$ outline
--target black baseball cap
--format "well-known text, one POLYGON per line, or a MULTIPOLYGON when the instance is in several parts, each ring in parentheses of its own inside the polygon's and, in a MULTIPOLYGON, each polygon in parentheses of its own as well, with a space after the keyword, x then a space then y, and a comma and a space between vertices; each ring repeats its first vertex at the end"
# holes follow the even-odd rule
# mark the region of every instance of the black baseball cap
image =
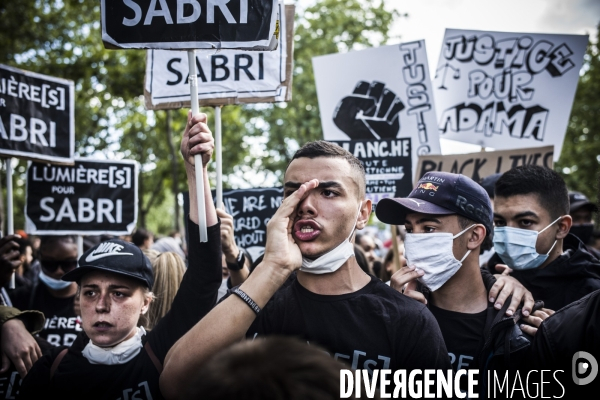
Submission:
POLYGON ((570 191, 569 193, 570 209, 570 213, 574 212, 584 207, 588 209, 593 212, 597 212, 598 208, 596 204, 592 203, 585 195, 579 192, 574 191, 570 191))
POLYGON ((152 267, 150 261, 143 253, 141 249, 131 243, 118 239, 110 239, 99 244, 93 247, 83 254, 79 259, 79 267, 65 274, 61 279, 67 281, 79 281, 83 275, 89 272, 97 270, 111 272, 133 278, 141 282, 150 289, 153 287, 154 279, 152 267))
POLYGON ((379 220, 388 224, 401 225, 405 223, 406 215, 413 212, 438 215, 446 215, 457 214, 484 225, 488 236, 493 234, 493 213, 490 198, 483 187, 465 175, 433 171, 425 174, 419 181, 407 198, 387 198, 379 201, 376 208, 376 215, 379 220))

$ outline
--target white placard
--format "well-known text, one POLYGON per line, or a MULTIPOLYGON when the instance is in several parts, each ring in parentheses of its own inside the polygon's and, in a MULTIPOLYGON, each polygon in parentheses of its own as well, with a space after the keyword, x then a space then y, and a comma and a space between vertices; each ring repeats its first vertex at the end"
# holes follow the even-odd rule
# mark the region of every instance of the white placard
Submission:
MULTIPOLYGON (((275 101, 285 101, 287 86, 282 84, 286 79, 286 18, 281 18, 281 25, 278 49, 273 51, 213 50, 196 50, 196 62, 198 86, 198 96, 200 100, 232 98, 244 103, 243 99, 275 97, 275 101)), ((190 101, 189 77, 189 69, 186 51, 148 50, 147 54, 145 88, 153 107, 170 103, 190 101)), ((280 15, 284 15, 284 5, 280 3, 280 15)), ((207 105, 205 101, 201 105, 207 105)))
POLYGON ((416 171, 416 163, 419 155, 430 154, 440 154, 440 147, 425 45, 425 41, 412 42, 313 58, 313 63, 324 139, 333 141, 348 140, 385 140, 397 138, 411 138, 411 146, 412 172, 416 171))
POLYGON ((588 35, 566 35, 494 32, 447 29, 434 80, 434 87, 440 137, 500 149, 515 149, 554 145, 554 161, 559 159, 588 39, 588 35))

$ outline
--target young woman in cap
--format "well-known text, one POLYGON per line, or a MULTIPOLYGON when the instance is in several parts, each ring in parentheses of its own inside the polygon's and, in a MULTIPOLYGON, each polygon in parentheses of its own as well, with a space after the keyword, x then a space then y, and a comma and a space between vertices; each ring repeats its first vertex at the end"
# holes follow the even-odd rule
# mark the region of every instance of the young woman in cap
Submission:
POLYGON ((71 348, 57 351, 38 360, 22 383, 19 398, 96 399, 160 399, 159 379, 164 359, 171 346, 213 307, 221 281, 221 257, 220 228, 211 195, 206 166, 211 156, 214 144, 211 133, 206 124, 206 114, 200 114, 192 118, 190 113, 180 149, 184 157, 190 192, 190 219, 188 229, 190 243, 189 266, 170 310, 149 333, 137 326, 140 316, 146 313, 153 297, 151 290, 154 280, 151 264, 138 247, 115 238, 94 247, 81 256, 78 268, 65 275, 62 279, 77 282, 83 331, 71 348), (194 161, 194 154, 201 154, 204 169, 205 187, 206 220, 208 228, 208 243, 200 243, 198 221, 194 161))

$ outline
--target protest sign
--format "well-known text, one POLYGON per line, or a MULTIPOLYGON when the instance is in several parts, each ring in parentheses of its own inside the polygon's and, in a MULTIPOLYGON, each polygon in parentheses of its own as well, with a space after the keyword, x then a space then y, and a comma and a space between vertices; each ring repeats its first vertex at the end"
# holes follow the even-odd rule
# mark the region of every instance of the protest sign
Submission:
POLYGON ((408 196, 412 189, 412 175, 411 138, 403 139, 362 140, 342 141, 331 141, 346 149, 362 162, 366 173, 366 197, 376 204, 383 198, 408 196))
POLYGON ((242 189, 226 191, 223 194, 223 201, 225 205, 226 212, 232 216, 234 220, 235 241, 238 246, 243 248, 248 251, 254 260, 264 252, 264 248, 266 244, 266 227, 268 222, 279 207, 283 199, 283 188, 265 188, 263 189, 242 189))
POLYGON ((440 171, 463 174, 471 178, 477 182, 486 177, 496 173, 503 173, 515 167, 526 165, 537 165, 549 168, 553 168, 553 158, 554 150, 553 146, 547 146, 543 147, 533 148, 463 154, 437 155, 421 156, 418 160, 418 172, 415 176, 414 184, 427 172, 432 171, 440 171))
MULTIPOLYGON (((214 106, 232 104, 291 101, 291 86, 292 78, 294 5, 285 5, 285 18, 281 18, 281 31, 278 48, 274 51, 252 52, 236 50, 206 51, 196 51, 196 60, 198 87, 198 95, 201 106, 214 106)), ((175 109, 185 107, 190 108, 189 69, 186 53, 182 51, 150 50, 147 52, 144 94, 147 109, 175 109)), ((279 3, 281 15, 283 15, 284 5, 279 3)))
POLYGON ((34 234, 53 234, 57 235, 68 234, 95 235, 104 234, 122 235, 131 233, 136 224, 138 208, 137 187, 138 165, 135 161, 122 160, 116 161, 77 159, 73 166, 58 166, 33 162, 29 164, 27 174, 26 204, 25 211, 27 232, 34 234))
POLYGON ((72 164, 74 151, 74 82, 1 65, 0 66, 0 155, 35 160, 41 160, 55 163, 72 164))
POLYGON ((440 147, 428 65, 425 47, 425 42, 421 40, 392 46, 385 46, 340 54, 334 54, 313 58, 313 63, 324 139, 329 141, 358 140, 389 140, 399 138, 410 138, 413 167, 414 172, 418 155, 440 154, 440 147))
POLYGON ((437 67, 434 85, 438 124, 442 138, 471 143, 500 150, 554 145, 554 161, 559 159, 588 39, 588 35, 565 35, 470 31, 447 29, 437 67))
POLYGON ((106 47, 115 48, 192 49, 220 49, 243 48, 257 50, 266 49, 273 50, 277 44, 276 36, 276 23, 278 16, 277 0, 179 0, 175 1, 159 0, 101 0, 102 38, 106 47))

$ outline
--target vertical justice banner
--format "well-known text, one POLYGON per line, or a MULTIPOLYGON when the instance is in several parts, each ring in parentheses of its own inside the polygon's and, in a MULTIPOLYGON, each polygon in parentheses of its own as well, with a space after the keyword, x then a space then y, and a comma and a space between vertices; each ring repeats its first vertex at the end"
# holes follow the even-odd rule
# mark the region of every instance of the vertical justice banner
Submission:
POLYGON ((340 54, 327 55, 313 58, 313 63, 324 139, 330 141, 367 140, 372 142, 385 141, 389 146, 396 139, 409 139, 412 171, 416 171, 416 163, 419 155, 440 154, 440 146, 431 84, 425 46, 425 42, 421 40, 392 46, 385 46, 340 54))
POLYGON ((130 234, 135 227, 138 209, 137 186, 138 162, 126 160, 116 161, 91 160, 77 159, 74 166, 61 166, 30 162, 27 172, 26 206, 25 211, 27 231, 34 234, 76 234, 87 235, 110 234, 117 235, 130 234))
POLYGON ((263 253, 266 245, 266 227, 268 222, 280 206, 283 199, 283 188, 262 188, 260 189, 244 189, 225 191, 223 193, 223 201, 225 205, 226 212, 232 216, 234 220, 235 241, 238 246, 243 248, 248 251, 255 261, 263 253))
POLYGON ((471 31, 447 29, 437 67, 434 85, 438 123, 441 137, 475 144, 500 150, 553 145, 555 162, 560 155, 588 39, 588 35, 565 35, 471 31))
MULTIPOLYGON (((210 106, 245 103, 290 101, 291 97, 291 87, 294 10, 294 6, 278 3, 279 14, 286 17, 281 20, 278 50, 254 52, 239 50, 222 50, 217 52, 208 50, 196 52, 196 60, 198 91, 201 106, 210 106)), ((189 68, 187 53, 183 51, 155 50, 148 50, 146 60, 145 88, 146 109, 164 109, 190 107, 189 68)))
POLYGON ((107 48, 217 49, 245 48, 249 50, 273 49, 277 46, 276 33, 276 23, 278 15, 277 0, 101 0, 102 40, 107 48))
POLYGON ((66 80, 0 65, 0 155, 55 163, 72 164, 74 151, 74 81, 66 80))
POLYGON ((412 190, 411 138, 404 139, 364 140, 340 141, 332 141, 349 151, 363 163, 366 175, 366 197, 376 204, 383 198, 407 196, 412 190))

